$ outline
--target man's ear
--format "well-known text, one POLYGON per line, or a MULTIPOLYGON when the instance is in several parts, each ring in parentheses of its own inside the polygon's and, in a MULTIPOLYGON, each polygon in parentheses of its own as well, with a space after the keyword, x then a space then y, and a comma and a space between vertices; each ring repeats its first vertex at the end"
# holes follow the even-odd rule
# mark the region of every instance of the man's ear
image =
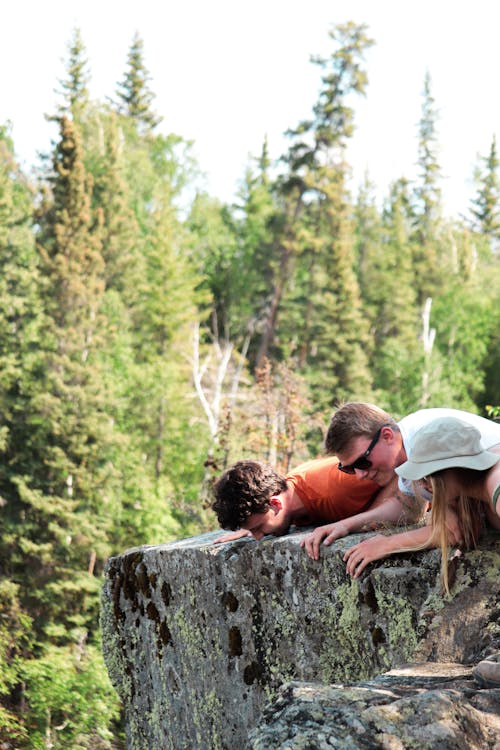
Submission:
POLYGON ((381 431, 381 435, 382 439, 389 443, 392 443, 395 439, 395 433, 391 426, 384 426, 381 431))
POLYGON ((270 507, 274 512, 275 514, 281 510, 283 506, 283 502, 280 496, 281 495, 275 495, 270 497, 269 503, 270 507))

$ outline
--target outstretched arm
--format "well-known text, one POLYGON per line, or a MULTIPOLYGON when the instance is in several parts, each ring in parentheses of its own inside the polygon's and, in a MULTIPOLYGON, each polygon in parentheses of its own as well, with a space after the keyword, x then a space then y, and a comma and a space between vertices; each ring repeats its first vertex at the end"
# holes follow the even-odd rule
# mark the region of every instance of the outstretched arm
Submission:
MULTIPOLYGON (((390 535, 377 534, 347 549, 343 558, 346 563, 346 570, 352 577, 357 578, 367 565, 371 562, 399 552, 418 550, 430 546, 439 546, 439 542, 430 544, 432 535, 432 528, 429 524, 419 528, 396 534, 390 535)), ((449 506, 446 513, 446 529, 449 543, 453 545, 461 544, 462 538, 457 515, 453 508, 449 506)))
POLYGON ((378 492, 368 510, 336 522, 319 527, 304 537, 300 544, 312 559, 319 559, 321 545, 330 546, 335 540, 357 531, 373 530, 387 524, 403 524, 409 522, 409 517, 415 517, 414 506, 419 502, 414 498, 398 494, 397 477, 378 492))
POLYGON ((237 540, 246 537, 250 537, 252 536, 251 532, 245 529, 240 529, 230 533, 228 533, 223 536, 219 537, 212 542, 215 544, 223 543, 237 540))
POLYGON ((377 534, 349 548, 345 553, 343 559, 347 563, 346 570, 352 577, 357 578, 367 565, 374 560, 381 559, 395 553, 417 548, 428 543, 431 536, 432 530, 430 526, 426 526, 398 534, 390 535, 377 534))

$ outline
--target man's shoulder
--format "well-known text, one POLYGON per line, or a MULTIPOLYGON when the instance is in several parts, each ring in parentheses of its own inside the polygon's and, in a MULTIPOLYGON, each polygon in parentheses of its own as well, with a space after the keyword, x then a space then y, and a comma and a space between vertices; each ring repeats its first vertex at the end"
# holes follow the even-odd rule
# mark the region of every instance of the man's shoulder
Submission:
POLYGON ((336 456, 324 456, 308 460, 300 464, 289 472, 288 471, 287 477, 298 474, 302 474, 310 470, 313 471, 329 470, 338 466, 339 461, 336 456))

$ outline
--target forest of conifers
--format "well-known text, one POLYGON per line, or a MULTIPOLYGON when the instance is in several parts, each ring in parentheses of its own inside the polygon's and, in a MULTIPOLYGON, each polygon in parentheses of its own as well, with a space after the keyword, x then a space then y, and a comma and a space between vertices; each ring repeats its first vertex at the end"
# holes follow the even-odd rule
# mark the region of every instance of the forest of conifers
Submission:
POLYGON ((372 400, 398 417, 423 406, 453 406, 488 415, 500 403, 499 294, 500 191, 496 143, 477 161, 468 215, 445 219, 441 205, 438 121, 430 74, 423 80, 421 114, 415 133, 416 180, 397 177, 379 205, 369 180, 352 196, 346 150, 355 125, 356 98, 367 93, 368 79, 364 56, 372 41, 365 26, 351 23, 332 28, 330 57, 312 60, 318 71, 319 92, 309 119, 289 125, 287 151, 271 164, 265 143, 248 165, 231 206, 197 189, 199 170, 183 134, 166 134, 155 107, 140 36, 134 36, 117 90, 104 102, 89 98, 89 63, 79 31, 70 39, 58 110, 50 114, 58 131, 51 148, 29 176, 20 169, 8 123, 0 131, 0 748, 123 749, 119 706, 102 661, 99 636, 99 596, 105 559, 131 546, 158 543, 217 527, 209 506, 211 481, 226 465, 241 457, 262 458, 281 470, 321 452, 330 415, 338 401, 372 400))

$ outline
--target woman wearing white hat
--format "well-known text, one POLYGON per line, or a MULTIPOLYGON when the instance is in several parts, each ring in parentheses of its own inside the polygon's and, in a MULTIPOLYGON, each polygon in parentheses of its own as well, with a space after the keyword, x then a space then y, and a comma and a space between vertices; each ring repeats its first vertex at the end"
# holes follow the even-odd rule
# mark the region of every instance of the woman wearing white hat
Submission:
POLYGON ((464 546, 469 548, 475 545, 480 531, 481 507, 487 521, 495 528, 500 529, 500 453, 497 447, 490 450, 482 449, 480 432, 473 426, 453 417, 443 417, 432 421, 417 432, 408 460, 396 468, 397 474, 432 492, 432 533, 425 546, 440 546, 443 552, 442 569, 444 587, 448 590, 446 555, 448 544, 446 528, 446 517, 451 511, 457 514, 460 532, 464 546))
MULTIPOLYGON (((481 530, 482 510, 486 523, 500 531, 500 455, 498 447, 486 451, 481 444, 481 435, 476 428, 454 417, 444 417, 433 420, 415 434, 413 446, 407 461, 396 468, 396 472, 402 477, 432 492, 431 532, 427 542, 421 547, 438 546, 442 551, 442 578, 445 590, 448 591, 447 559, 448 542, 447 519, 452 514, 456 514, 463 543, 466 548, 475 546, 481 530)), ((473 674, 480 683, 488 687, 500 687, 500 654, 494 654, 478 664, 473 674)))

